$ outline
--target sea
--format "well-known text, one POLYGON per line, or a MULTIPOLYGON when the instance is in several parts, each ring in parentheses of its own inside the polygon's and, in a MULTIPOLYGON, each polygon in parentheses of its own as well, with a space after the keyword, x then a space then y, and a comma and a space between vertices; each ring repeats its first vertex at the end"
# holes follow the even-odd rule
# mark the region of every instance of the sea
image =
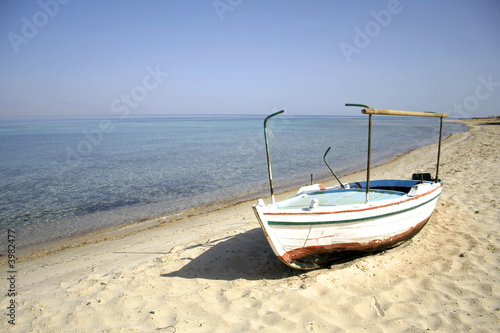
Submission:
MULTIPOLYGON (((252 198, 263 197, 269 202, 269 186, 263 124, 265 115, 219 115, 161 116, 155 115, 120 119, 111 117, 49 118, 0 121, 0 244, 6 244, 9 233, 15 232, 17 249, 41 246, 60 240, 131 225, 140 226, 155 221, 169 221, 184 213, 216 207, 252 198)), ((366 167, 368 116, 302 116, 278 115, 268 122, 269 146, 275 192, 309 184, 333 177, 323 160, 326 149, 332 147, 326 158, 339 177, 366 167)), ((405 152, 437 141, 439 137, 439 118, 373 116, 372 165, 379 164, 405 152)), ((451 133, 466 131, 461 123, 444 122, 444 138, 451 133)))

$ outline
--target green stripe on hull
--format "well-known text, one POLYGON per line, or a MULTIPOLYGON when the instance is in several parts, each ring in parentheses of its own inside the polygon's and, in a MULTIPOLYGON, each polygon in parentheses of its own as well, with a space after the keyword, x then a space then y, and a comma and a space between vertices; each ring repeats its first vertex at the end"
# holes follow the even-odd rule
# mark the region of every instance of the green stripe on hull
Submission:
POLYGON ((412 207, 402 210, 374 216, 362 218, 352 219, 337 221, 329 221, 307 222, 294 222, 272 221, 268 221, 269 225, 311 225, 334 224, 349 223, 376 219, 407 212, 413 210, 422 206, 438 198, 440 194, 437 195, 437 196, 427 201, 416 206, 412 207))

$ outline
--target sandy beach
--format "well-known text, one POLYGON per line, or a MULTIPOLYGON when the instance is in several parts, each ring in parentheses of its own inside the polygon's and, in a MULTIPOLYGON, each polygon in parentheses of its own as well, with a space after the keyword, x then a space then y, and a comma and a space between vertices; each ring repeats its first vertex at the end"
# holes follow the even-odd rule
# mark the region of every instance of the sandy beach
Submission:
MULTIPOLYGON (((239 332, 259 330, 265 332, 360 332, 418 332, 429 331, 452 332, 498 332, 500 321, 500 210, 498 203, 500 166, 499 119, 478 119, 463 121, 471 128, 466 132, 454 134, 443 142, 440 171, 444 186, 437 208, 425 228, 410 241, 394 249, 323 269, 311 271, 299 271, 288 268, 275 257, 250 208, 254 201, 243 202, 211 212, 190 216, 124 237, 89 244, 18 262, 12 267, 2 264, 2 288, 0 330, 6 332, 239 332), (7 291, 14 287, 15 297, 7 291)), ((433 144, 413 151, 372 169, 372 179, 407 178, 414 172, 434 172, 437 145, 433 144)), ((361 171, 341 178, 345 181, 365 180, 365 172, 361 171)), ((294 192, 278 194, 278 200, 288 197, 294 192)), ((333 179, 324 186, 335 185, 333 179)))

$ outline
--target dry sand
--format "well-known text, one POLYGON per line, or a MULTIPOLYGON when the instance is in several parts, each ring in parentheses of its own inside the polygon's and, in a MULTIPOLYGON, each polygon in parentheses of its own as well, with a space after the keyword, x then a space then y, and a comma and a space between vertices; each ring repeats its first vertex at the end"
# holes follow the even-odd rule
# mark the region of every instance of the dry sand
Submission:
MULTIPOLYGON (((250 209, 253 202, 244 202, 216 211, 186 218, 122 238, 78 247, 16 264, 15 298, 7 296, 8 266, 2 265, 1 331, 24 332, 238 332, 258 330, 266 332, 327 332, 344 331, 391 332, 456 331, 491 332, 500 329, 500 239, 498 198, 500 169, 499 121, 467 121, 471 129, 467 132, 454 134, 444 142, 440 175, 444 180, 444 190, 433 216, 422 232, 400 247, 329 268, 305 272, 289 269, 274 256, 250 209), (16 299, 15 326, 9 325, 8 308, 11 299, 16 299)), ((434 171, 436 144, 421 148, 373 169, 372 179, 408 177, 413 172, 434 171)), ((343 181, 364 180, 364 172, 343 177, 343 181)))

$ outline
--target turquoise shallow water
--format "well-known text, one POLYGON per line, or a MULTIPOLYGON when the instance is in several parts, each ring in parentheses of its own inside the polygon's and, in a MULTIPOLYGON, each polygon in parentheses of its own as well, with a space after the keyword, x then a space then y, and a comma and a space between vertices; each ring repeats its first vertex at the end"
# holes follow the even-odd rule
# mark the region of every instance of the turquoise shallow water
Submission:
MULTIPOLYGON (((0 122, 0 238, 7 239, 7 230, 15 230, 19 247, 134 222, 143 219, 171 215, 187 209, 268 193, 267 172, 263 128, 263 116, 192 116, 188 117, 161 117, 118 119, 60 119, 8 122, 0 122)), ((297 117, 283 115, 272 119, 269 126, 274 136, 270 141, 274 181, 277 190, 309 183, 311 173, 317 179, 329 176, 329 171, 323 162, 323 155, 328 147, 333 146, 327 158, 339 175, 363 168, 366 162, 367 117, 297 117)), ((374 117, 373 154, 374 164, 416 147, 438 141, 438 119, 412 118, 374 117)), ((462 124, 446 123, 444 129, 446 134, 465 130, 462 124)))

